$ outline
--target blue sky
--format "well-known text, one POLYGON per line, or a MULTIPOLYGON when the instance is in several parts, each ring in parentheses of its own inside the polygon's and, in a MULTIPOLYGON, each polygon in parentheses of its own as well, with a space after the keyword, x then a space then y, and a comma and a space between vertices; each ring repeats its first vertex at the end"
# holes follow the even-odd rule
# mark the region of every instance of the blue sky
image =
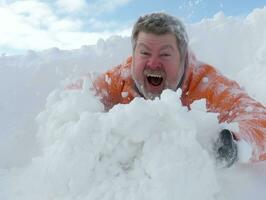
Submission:
POLYGON ((58 47, 62 49, 69 49, 78 48, 83 45, 95 44, 99 38, 105 39, 116 34, 124 36, 130 35, 132 25, 138 16, 155 11, 164 11, 179 17, 186 23, 193 23, 198 22, 204 18, 210 18, 218 12, 223 11, 226 16, 238 16, 243 17, 250 13, 254 8, 263 8, 266 4, 265 0, 174 0, 45 0, 26 0, 22 1, 6 0, 0 0, 0 24, 1 28, 0 35, 0 54, 5 53, 12 54, 25 52, 27 49, 40 50, 54 47, 58 47))

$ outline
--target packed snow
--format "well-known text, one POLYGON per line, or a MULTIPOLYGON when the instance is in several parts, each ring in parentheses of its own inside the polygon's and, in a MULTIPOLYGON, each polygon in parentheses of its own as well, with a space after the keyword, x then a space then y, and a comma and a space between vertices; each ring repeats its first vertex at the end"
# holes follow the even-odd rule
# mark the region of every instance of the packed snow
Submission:
MULTIPOLYGON (((220 168, 215 161, 213 153, 213 144, 219 131, 224 128, 236 129, 236 124, 218 124, 217 115, 213 113, 206 113, 205 100, 194 102, 191 112, 182 106, 179 99, 181 91, 164 91, 161 98, 152 101, 137 98, 127 105, 117 105, 108 112, 104 112, 103 105, 90 89, 91 85, 90 79, 86 80, 84 90, 63 90, 64 86, 88 73, 96 74, 124 61, 130 53, 130 39, 115 36, 105 41, 100 39, 95 46, 84 46, 76 50, 60 50, 56 48, 40 52, 30 51, 24 55, 11 56, 1 55, 0 60, 0 89, 1 93, 0 108, 1 131, 0 136, 0 199, 10 200, 19 199, 31 200, 42 199, 87 199, 91 200, 98 199, 151 199, 243 200, 253 199, 264 200, 266 193, 266 162, 247 164, 251 151, 249 145, 243 141, 239 141, 240 162, 231 168, 220 168)), ((266 105, 266 95, 264 87, 266 83, 266 28, 263 24, 266 20, 266 7, 255 10, 245 17, 229 17, 220 12, 210 19, 205 19, 195 24, 187 24, 191 47, 199 59, 214 65, 225 75, 238 81, 250 95, 266 105)))

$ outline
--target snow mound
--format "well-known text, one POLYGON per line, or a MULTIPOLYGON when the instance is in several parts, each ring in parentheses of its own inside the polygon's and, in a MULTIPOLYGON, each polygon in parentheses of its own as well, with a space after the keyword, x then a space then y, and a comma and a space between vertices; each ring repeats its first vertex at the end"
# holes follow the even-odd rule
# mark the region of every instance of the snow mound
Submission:
POLYGON ((23 169, 11 170, 4 190, 6 194, 5 199, 109 199, 123 200, 128 199, 178 199, 187 200, 196 199, 200 200, 217 199, 220 190, 218 184, 213 160, 204 144, 200 142, 198 133, 204 130, 198 126, 200 119, 207 119, 212 132, 219 125, 213 116, 206 117, 203 104, 196 105, 195 111, 188 112, 186 108, 181 106, 179 98, 180 92, 165 91, 160 99, 149 101, 138 98, 128 105, 117 105, 107 113, 103 112, 103 106, 93 94, 88 91, 54 91, 48 98, 46 108, 37 118, 39 129, 37 136, 42 152, 39 156, 35 157, 30 164, 23 169))

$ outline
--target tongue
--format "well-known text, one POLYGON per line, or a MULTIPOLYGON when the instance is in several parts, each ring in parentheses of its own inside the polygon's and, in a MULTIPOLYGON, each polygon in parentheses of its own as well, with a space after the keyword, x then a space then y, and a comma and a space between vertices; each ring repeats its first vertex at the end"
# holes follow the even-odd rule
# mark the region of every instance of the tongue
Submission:
POLYGON ((162 83, 163 79, 164 78, 152 77, 147 77, 149 83, 154 86, 158 86, 162 83))

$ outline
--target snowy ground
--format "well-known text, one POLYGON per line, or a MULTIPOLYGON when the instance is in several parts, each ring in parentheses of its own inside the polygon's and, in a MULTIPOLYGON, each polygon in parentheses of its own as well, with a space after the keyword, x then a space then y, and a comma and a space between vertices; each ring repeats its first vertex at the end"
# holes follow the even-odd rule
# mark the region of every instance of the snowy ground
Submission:
MULTIPOLYGON (((101 104, 88 90, 78 91, 62 91, 62 85, 88 72, 100 72, 123 61, 130 53, 129 38, 113 37, 106 41, 100 41, 94 46, 85 46, 78 50, 62 51, 56 48, 40 52, 29 51, 25 56, 0 56, 0 89, 1 93, 0 106, 0 199, 10 200, 19 199, 31 200, 42 199, 155 199, 187 199, 212 200, 221 199, 232 200, 265 199, 266 175, 266 163, 248 164, 239 164, 229 169, 220 169, 216 167, 211 152, 211 144, 221 126, 217 122, 215 114, 205 114, 204 102, 197 102, 190 113, 179 104, 179 92, 165 91, 161 100, 148 101, 138 98, 128 105, 117 105, 109 113, 103 113, 101 104)), ((266 8, 252 11, 246 18, 227 17, 220 13, 210 19, 194 24, 187 24, 192 48, 200 59, 214 65, 227 76, 238 81, 250 95, 266 105, 266 95, 265 91, 266 79, 266 8)))

